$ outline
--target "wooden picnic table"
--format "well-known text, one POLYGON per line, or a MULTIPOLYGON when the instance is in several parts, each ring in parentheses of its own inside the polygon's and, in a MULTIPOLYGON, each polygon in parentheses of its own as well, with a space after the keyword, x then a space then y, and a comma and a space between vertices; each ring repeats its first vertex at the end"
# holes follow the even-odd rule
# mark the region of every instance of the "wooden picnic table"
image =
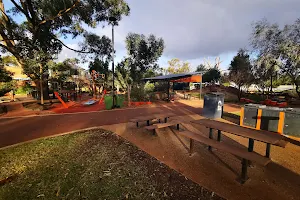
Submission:
POLYGON ((147 126, 151 125, 150 124, 150 120, 153 120, 158 119, 160 123, 160 119, 164 119, 165 123, 166 123, 168 118, 171 117, 176 116, 175 114, 170 112, 171 113, 161 113, 151 114, 143 116, 137 117, 133 119, 129 120, 132 122, 135 122, 137 127, 139 126, 139 122, 145 121, 147 122, 147 126))
POLYGON ((271 145, 274 145, 279 146, 284 148, 288 142, 284 141, 283 142, 284 137, 278 134, 267 131, 257 130, 249 128, 223 122, 209 119, 199 119, 201 120, 196 120, 191 122, 202 125, 207 127, 210 128, 209 137, 209 138, 213 138, 212 130, 214 129, 218 130, 218 141, 222 140, 221 139, 221 131, 240 136, 247 138, 249 138, 248 151, 252 153, 254 146, 254 140, 266 143, 267 144, 266 151, 266 157, 270 158, 270 149, 271 145))

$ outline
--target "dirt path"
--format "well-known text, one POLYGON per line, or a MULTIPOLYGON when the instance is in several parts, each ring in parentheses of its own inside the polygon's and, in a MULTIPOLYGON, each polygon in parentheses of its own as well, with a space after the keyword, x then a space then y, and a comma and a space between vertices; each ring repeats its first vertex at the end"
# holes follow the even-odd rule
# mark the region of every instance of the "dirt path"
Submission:
MULTIPOLYGON (((194 181, 223 197, 229 199, 253 199, 257 200, 264 199, 299 199, 300 193, 300 147, 290 144, 289 143, 285 149, 273 146, 271 154, 273 162, 266 167, 256 166, 248 169, 248 175, 250 179, 246 184, 242 185, 236 181, 241 172, 241 160, 234 156, 225 152, 215 151, 209 152, 206 147, 198 143, 195 144, 195 153, 190 157, 188 152, 189 140, 176 134, 176 132, 169 129, 162 129, 158 130, 157 136, 153 136, 150 132, 143 128, 136 128, 133 123, 123 123, 125 124, 103 126, 103 128, 114 132, 125 138, 135 144, 140 148, 177 171, 194 181)), ((242 145, 247 147, 248 143, 247 139, 227 134, 230 137, 223 136, 223 142, 238 146, 242 145)), ((255 151, 263 155, 265 150, 265 144, 255 142, 255 151)), ((196 130, 201 130, 202 134, 207 137, 209 131, 204 127, 192 125, 198 129, 196 130)), ((190 116, 184 116, 184 120, 191 119, 198 119, 202 117, 198 115, 192 115, 190 116)))

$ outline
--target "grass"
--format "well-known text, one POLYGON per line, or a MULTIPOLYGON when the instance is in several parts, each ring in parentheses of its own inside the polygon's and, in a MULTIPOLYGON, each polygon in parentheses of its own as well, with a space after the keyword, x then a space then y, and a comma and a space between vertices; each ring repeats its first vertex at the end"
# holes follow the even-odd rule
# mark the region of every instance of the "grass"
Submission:
POLYGON ((221 199, 217 196, 212 197, 212 193, 184 177, 139 149, 111 132, 100 130, 93 130, 51 138, 38 140, 31 143, 23 144, 18 146, 0 150, 0 180, 5 180, 6 177, 10 177, 7 181, 0 184, 0 199, 6 200, 17 199, 199 199, 221 199))

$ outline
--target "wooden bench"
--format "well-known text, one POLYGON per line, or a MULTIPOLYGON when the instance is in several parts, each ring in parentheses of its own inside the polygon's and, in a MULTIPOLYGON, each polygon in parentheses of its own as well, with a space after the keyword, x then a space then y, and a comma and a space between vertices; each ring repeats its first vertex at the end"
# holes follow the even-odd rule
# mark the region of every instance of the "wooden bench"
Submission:
POLYGON ((255 152, 248 152, 248 149, 246 148, 237 147, 233 146, 210 139, 200 135, 199 134, 188 131, 182 131, 177 133, 188 138, 190 138, 190 155, 192 154, 194 146, 194 141, 197 141, 210 147, 209 149, 211 150, 211 147, 215 148, 219 150, 225 151, 241 158, 242 158, 242 167, 241 178, 240 180, 242 184, 246 182, 248 178, 247 176, 248 162, 248 161, 252 161, 260 165, 265 166, 271 161, 270 159, 263 156, 255 152))
POLYGON ((177 130, 179 130, 179 126, 180 122, 176 120, 166 123, 160 123, 154 124, 150 126, 148 126, 144 127, 148 130, 152 130, 153 131, 153 135, 156 135, 156 129, 159 129, 172 126, 176 125, 177 126, 177 130))
POLYGON ((139 127, 139 122, 143 122, 145 121, 147 122, 147 126, 151 125, 150 124, 150 121, 153 120, 158 119, 159 123, 160 121, 160 119, 164 119, 165 123, 166 123, 169 117, 175 116, 175 114, 173 113, 166 113, 164 114, 155 114, 144 116, 133 118, 135 119, 130 119, 130 122, 132 122, 136 123, 136 126, 139 127))

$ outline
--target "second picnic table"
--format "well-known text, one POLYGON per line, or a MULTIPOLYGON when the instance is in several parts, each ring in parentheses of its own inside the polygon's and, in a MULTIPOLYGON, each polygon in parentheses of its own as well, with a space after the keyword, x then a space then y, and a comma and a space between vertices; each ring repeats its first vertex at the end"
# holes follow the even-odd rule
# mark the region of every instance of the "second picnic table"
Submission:
POLYGON ((270 156, 270 151, 271 145, 277 145, 275 146, 285 147, 288 142, 284 141, 284 136, 274 133, 267 131, 261 130, 257 130, 244 127, 219 121, 208 119, 199 119, 201 120, 196 120, 191 122, 205 126, 210 129, 209 134, 209 138, 213 140, 213 129, 219 130, 218 131, 218 136, 217 140, 220 141, 221 137, 222 131, 247 138, 249 138, 248 149, 249 152, 252 152, 254 147, 254 140, 259 141, 267 144, 266 147, 266 154, 265 156, 269 158, 270 156))

